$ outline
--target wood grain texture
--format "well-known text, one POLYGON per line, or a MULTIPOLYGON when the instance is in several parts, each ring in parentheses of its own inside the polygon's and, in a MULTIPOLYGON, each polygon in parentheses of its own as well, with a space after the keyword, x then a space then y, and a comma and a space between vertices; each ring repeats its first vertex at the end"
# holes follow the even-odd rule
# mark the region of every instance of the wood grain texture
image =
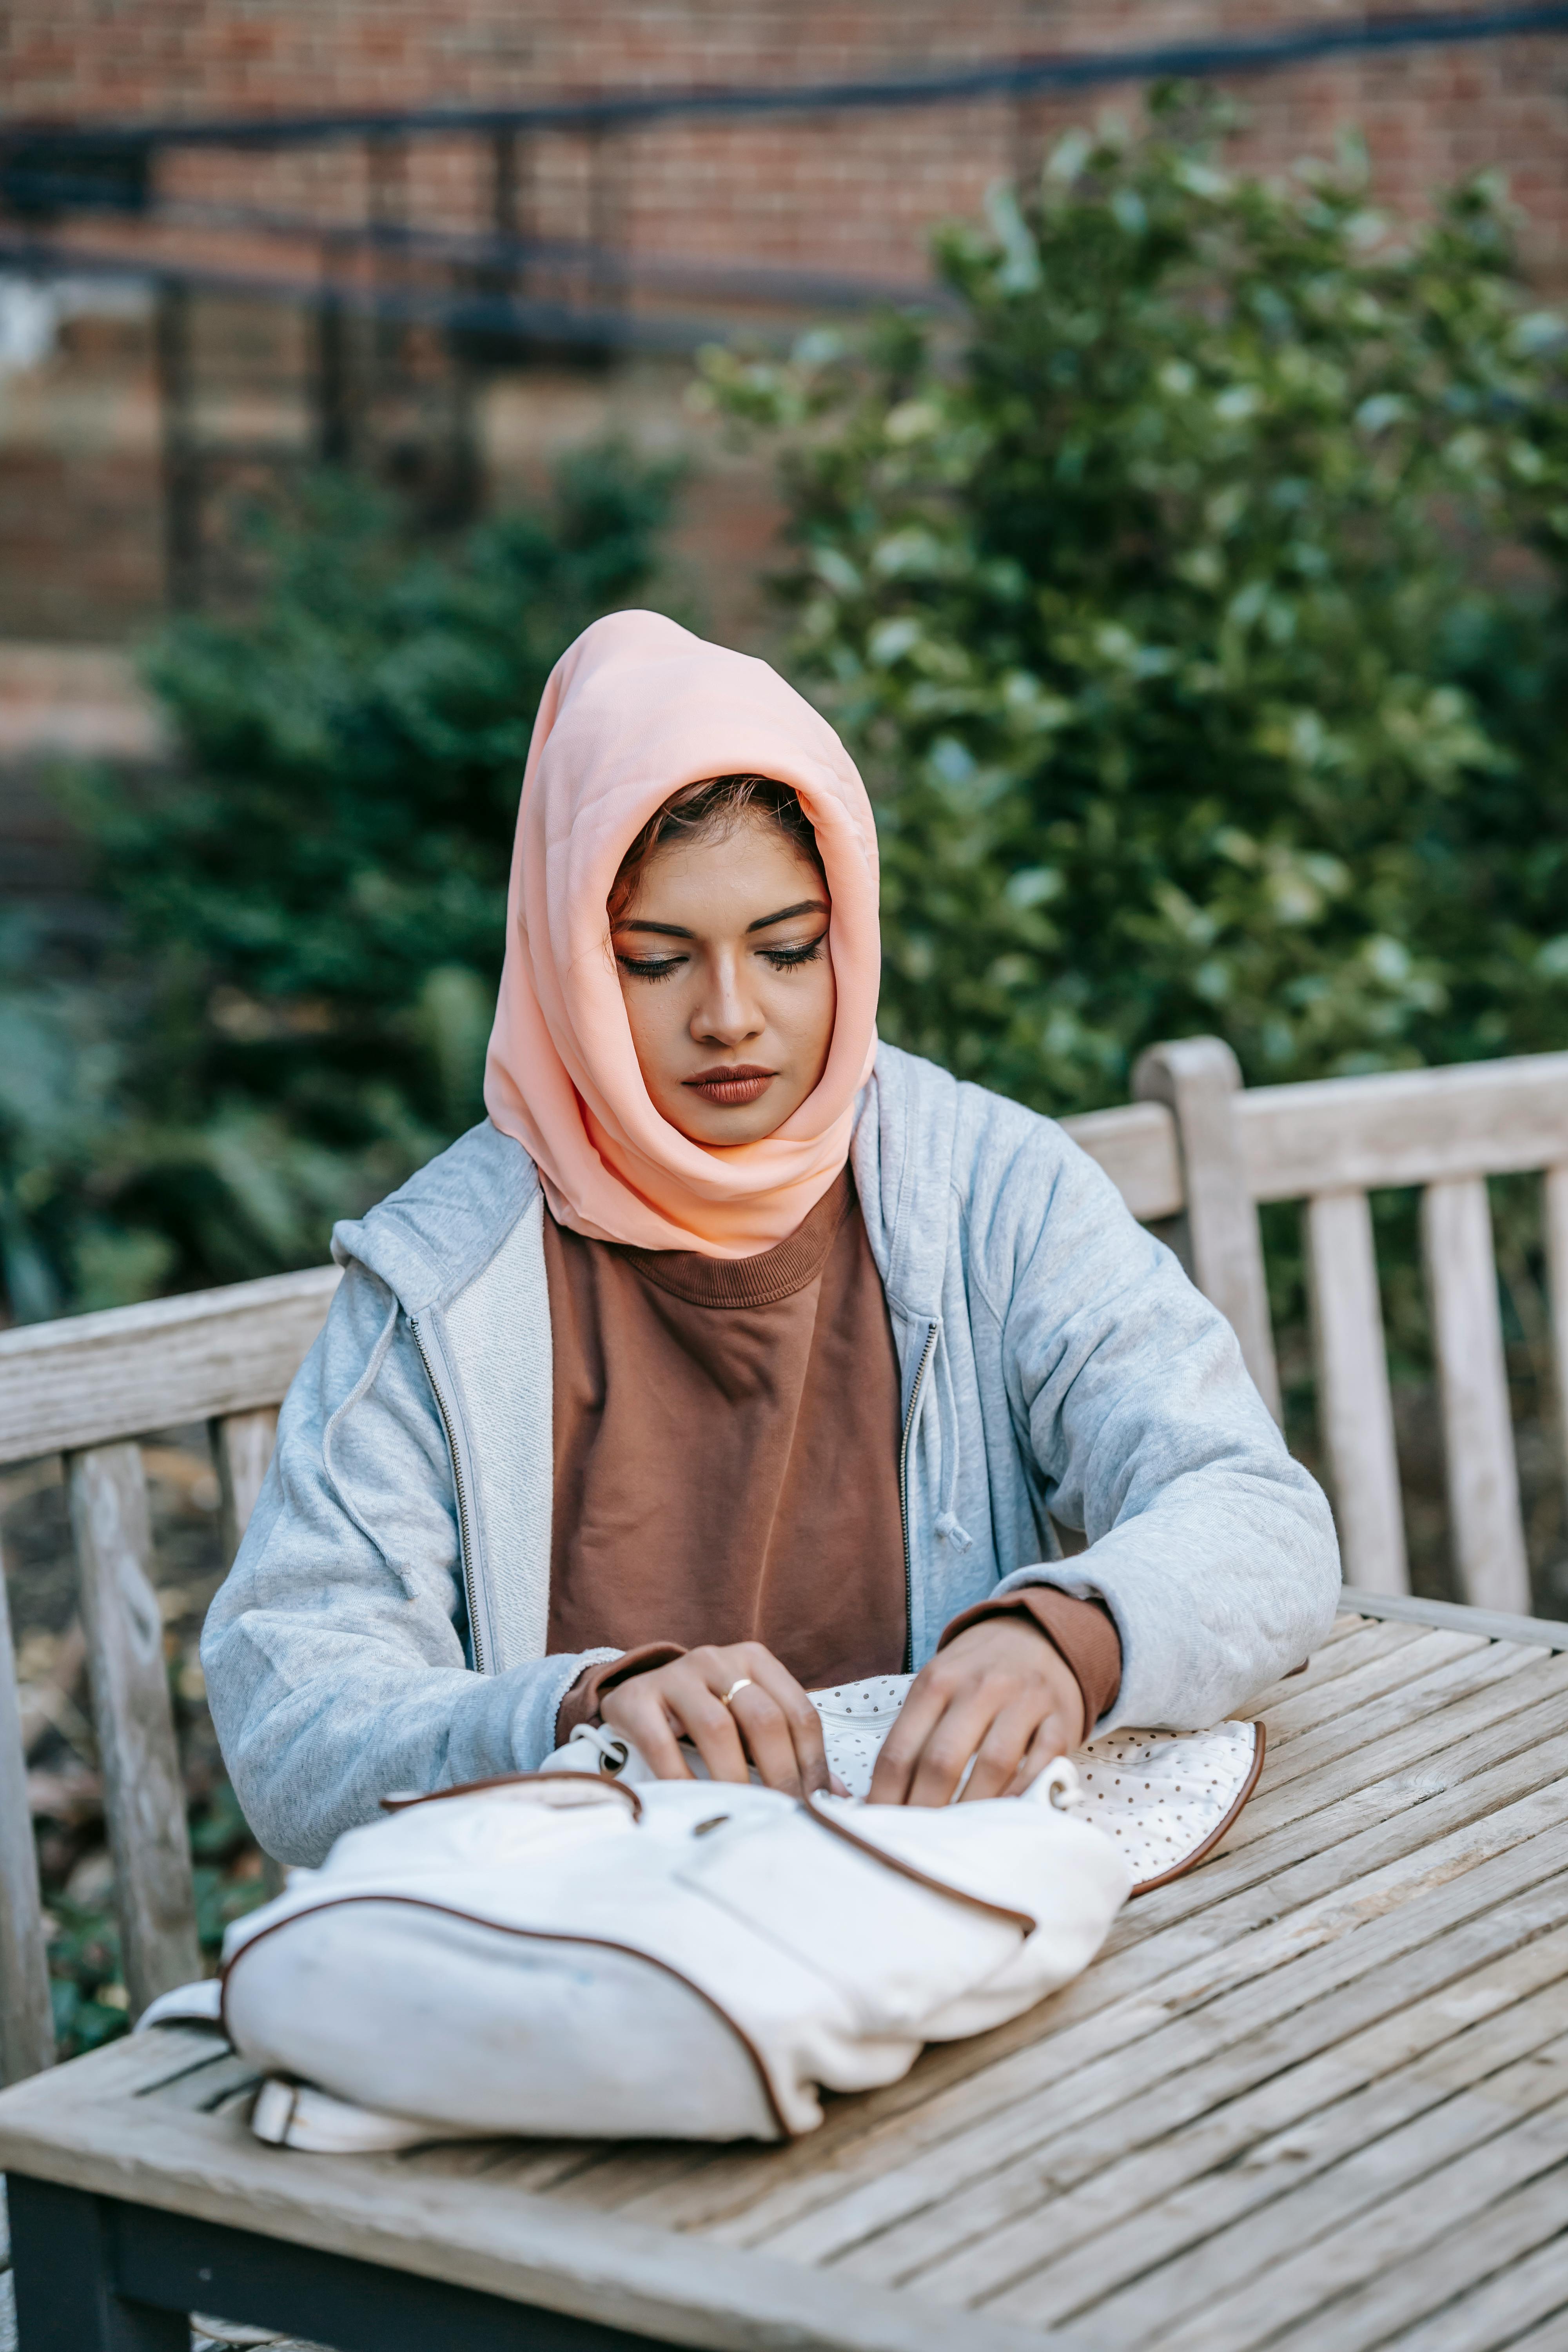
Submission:
POLYGON ((126 1443, 68 1455, 67 1472, 110 1845, 113 1859, 125 1977, 133 2016, 159 1994, 200 1974, 185 1809, 171 1708, 159 1603, 149 1573, 152 1549, 145 1482, 139 1447, 126 1443))
POLYGON ((1194 1279, 1233 1326, 1248 1371, 1277 1422, 1283 1417, 1258 1222, 1247 1181, 1234 1116, 1240 1091, 1240 1071, 1231 1049, 1217 1038, 1195 1038, 1152 1047, 1140 1058, 1133 1074, 1134 1095, 1166 1104, 1174 1114, 1180 1145, 1194 1279))
MULTIPOLYGON (((1319 2295, 1293 2327, 1266 2333, 1270 2347, 1307 2352, 1373 2352, 1373 2347, 1398 2344, 1413 2323, 1438 2310, 1481 2270, 1505 2270, 1559 2234, 1563 2221, 1562 2124, 1544 2120, 1521 2126, 1517 2141, 1503 2142, 1467 2180, 1438 2178, 1429 2204, 1417 2188, 1391 2202, 1385 2224, 1348 2232, 1352 2264, 1370 2272, 1367 2284, 1351 2294, 1324 2293, 1333 2274, 1326 2269, 1328 2248, 1319 2257, 1319 2295), (1492 2202, 1506 2162, 1517 2162, 1521 2155, 1538 2168, 1523 2186, 1492 2202)), ((1221 2344, 1205 2338, 1204 2352, 1223 2352, 1221 2344)))
MULTIPOLYGON (((1201 2306, 1176 2326, 1161 2328, 1159 2341, 1172 2352, 1247 2352, 1292 2321, 1314 2320, 1314 2341, 1326 2321, 1344 2342, 1343 2320, 1332 2316, 1348 2290, 1387 2279, 1396 2266, 1422 2258, 1391 2311, 1385 2291, 1379 2298, 1383 2328, 1447 2300, 1446 2288, 1426 2268, 1453 2233, 1465 2233, 1500 2196, 1568 2158, 1568 2102, 1531 2122, 1506 2131, 1507 2109, 1487 2116, 1492 2129, 1484 2151, 1465 2149, 1427 2169, 1421 2159, 1429 2147, 1436 2161, 1447 2152, 1436 2116, 1347 2160, 1316 2200, 1305 2190, 1300 2197, 1303 2226, 1309 2241, 1292 2245, 1257 2216, 1242 2234, 1265 2255, 1265 2274, 1227 2288, 1224 2267, 1237 2252, 1235 2240, 1205 2247, 1203 2282, 1187 2284, 1201 2306), (1325 2296, 1325 2265, 1331 2262, 1335 2293, 1325 2296), (1402 2167, 1419 2176, 1402 2184, 1402 2167)), ((1440 2111, 1443 2124, 1458 2128, 1467 2118, 1458 2101, 1440 2111)), ((1121 2340, 1147 2343, 1153 2330, 1145 2324, 1121 2340)), ((1527 2245, 1554 2232, 1544 2227, 1523 2237, 1527 2245)), ((1474 2100, 1469 2109, 1485 2111, 1488 2102, 1474 2100)))
POLYGON ((1318 1378, 1318 1406, 1345 1579, 1358 1589, 1374 1592, 1406 1592, 1409 1587, 1398 1465, 1370 1206, 1364 1192, 1317 1194, 1308 1202, 1305 1223, 1313 1347, 1318 1378))
POLYGON ((279 1402, 324 1318, 340 1276, 334 1265, 0 1332, 0 1464, 49 1452, 74 1450, 279 1402))
POLYGON ((244 1413, 232 1414, 209 1422, 209 1434, 220 1486, 220 1538, 225 1562, 232 1564, 254 1508, 275 1446, 278 1415, 276 1407, 266 1407, 244 1413))
POLYGON ((1145 1101, 1069 1118, 1061 1122, 1066 1132, 1111 1177, 1135 1217, 1147 1222, 1177 1215, 1185 1204, 1175 1119, 1163 1102, 1145 1101))
POLYGON ((1373 1697, 1413 1681, 1451 1659, 1479 1652, 1483 1645, 1481 1638, 1461 1630, 1400 1628, 1415 1634, 1412 1640, 1378 1652, 1314 1692, 1297 1695, 1289 1691, 1268 1707, 1269 1744, 1279 1749, 1296 1733, 1317 1729, 1373 1697))
POLYGON ((1421 1203, 1423 1249, 1443 1422, 1451 1540, 1457 1576, 1467 1601, 1476 1606, 1528 1614, 1531 1596, 1504 1355, 1489 1200, 1484 1178, 1448 1179, 1427 1187, 1421 1203))
MULTIPOLYGON (((1103 2139, 1064 2138, 1065 2168, 1074 2179, 1053 2201, 1048 2242, 1020 2226, 975 2239, 964 2252, 926 2271, 923 2284, 947 2300, 963 2297, 971 2273, 1017 2294, 1035 2320, 1058 2319, 1115 2294, 1121 2300, 1119 2332, 1136 2333, 1136 2297, 1170 2293, 1156 2315, 1173 2317, 1183 2308, 1180 2262, 1244 2217, 1322 2173, 1373 2138, 1440 2105, 1451 2093, 1532 2052, 1563 2030, 1568 1938, 1560 1934, 1508 1954, 1466 1979, 1470 2016, 1462 2026, 1451 1991, 1432 1995, 1142 2145, 1106 2156, 1103 2139)), ((1238 2283, 1251 2268, 1244 2252, 1234 2271, 1238 2283)), ((1111 2333, 1102 2309, 1094 2332, 1111 2333)))
POLYGON ((1568 2235, 1558 2235, 1530 2255, 1513 2261, 1478 2287, 1451 2299, 1425 2322, 1399 2334, 1400 2352, 1561 2352, 1568 2338, 1568 2235), (1543 2322, 1539 2329, 1528 2326, 1532 2319, 1543 2322))
POLYGON ((1258 1201, 1304 1198, 1323 1191, 1418 1185, 1439 1179, 1539 1170, 1568 1159, 1568 1054, 1556 1054, 1249 1089, 1238 1100, 1237 1118, 1242 1160, 1251 1197, 1258 1201))
POLYGON ((44 1945, 39 1875, 27 1789, 23 1730, 16 1687, 4 1558, 0 1552, 0 2074, 6 2083, 17 2082, 52 2064, 55 2049, 50 1996, 44 1945))
MULTIPOLYGON (((1242 2043, 1153 2088, 1139 2130, 1117 2134, 1113 2121, 1065 2137, 1069 2193, 1076 2200, 1103 2187, 1119 2214, 1128 2182, 1112 2176, 1123 2164, 1163 2175, 1173 2166, 1179 2177, 1175 2194, 1187 2202, 1190 2185, 1215 2183, 1215 2168, 1243 2163, 1267 2130, 1281 2131, 1324 2113, 1405 2055, 1437 2050, 1474 2025, 1561 1979, 1568 1964, 1568 1937, 1559 1927, 1538 1932, 1548 1904, 1536 1894, 1465 1925, 1423 1951, 1413 1968, 1375 1970, 1333 2001, 1242 2043)), ((1037 2234, 1033 2265, 991 2305, 1037 2322, 1060 2308, 1062 2284, 1039 2266, 1044 2249, 1037 2234)), ((1181 2211, 1170 2215, 1158 2193, 1142 2207, 1153 2273, 1167 2229, 1184 2243, 1200 2243, 1207 2231, 1183 2232, 1181 2211)), ((1269 2195, 1289 2194, 1292 2168, 1286 2164, 1268 2184, 1269 2195)), ((1380 2100, 1363 2111, 1365 2137, 1374 2137, 1384 2111, 1380 2100)), ((1092 2228, 1075 2232, 1069 2207, 1066 2246, 1094 2241, 1092 2228)), ((1016 2250, 1026 2257, 1030 2247, 1020 2231, 1016 2250)))
MULTIPOLYGON (((647 2334, 656 2341, 721 2352, 951 2352, 952 2315, 857 2284, 589 2213, 581 2215, 487 2179, 422 2172, 416 2160, 368 2157, 337 2159, 262 2147, 236 2116, 166 2112, 153 2095, 127 2095, 116 2083, 112 2049, 0 2096, 0 2165, 8 2169, 308 2244, 647 2334)), ((964 2326, 964 2342, 977 2352, 1025 2352, 1034 2339, 1009 2322, 977 2315, 964 2326)))
POLYGON ((1429 1752, 1434 1735, 1444 1744, 1483 1724, 1516 1719, 1539 1696, 1568 1688, 1568 1666, 1552 1654, 1493 1643, 1481 1651, 1468 1653, 1324 1725, 1308 1727, 1276 1759, 1282 1769, 1268 1774, 1267 1788, 1255 1797, 1232 1838, 1231 1850, 1254 1833, 1255 1818, 1273 1818, 1285 1800, 1284 1793, 1307 1781, 1310 1786, 1289 1799, 1290 1807, 1317 1801, 1315 1792, 1330 1784, 1322 1778, 1353 1757, 1358 1765, 1391 1769, 1429 1752), (1513 1686, 1521 1672, 1529 1676, 1527 1686, 1513 1686))
POLYGON ((1542 2048, 1563 2034, 1568 1990, 1561 1980, 1456 2041, 1451 2019, 1427 2013, 1423 2021, 1437 2045, 1389 2070, 1382 2053, 1409 2043, 1403 2020, 1389 2021, 1312 2065, 1328 2082, 1266 2084, 1236 2103, 1236 2115, 1210 2116, 1121 2168, 1115 2183, 1097 2170, 1054 2206, 1048 2247, 1016 2231, 1007 2252, 989 2233, 939 2265, 914 2256, 898 2277, 952 2302, 1028 2284, 1031 2315, 1060 2322, 1093 2305, 1095 2336, 1135 2343, 1264 2272, 1287 2251, 1324 2236, 1431 2162, 1506 2130, 1510 2111, 1463 2098, 1464 2090, 1513 2063, 1518 2073, 1507 2090, 1543 2106, 1555 2095, 1542 2048), (1147 2205, 1158 2200, 1160 2229, 1150 2230, 1147 2205), (1366 2163, 1370 2127, 1377 2165, 1366 2163))

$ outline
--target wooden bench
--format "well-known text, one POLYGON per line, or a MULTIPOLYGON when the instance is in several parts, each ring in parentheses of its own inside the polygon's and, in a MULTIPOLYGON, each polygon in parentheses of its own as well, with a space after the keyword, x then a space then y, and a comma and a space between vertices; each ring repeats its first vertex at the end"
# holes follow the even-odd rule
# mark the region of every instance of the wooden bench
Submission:
MULTIPOLYGON (((125 1973, 132 2014, 163 1991, 200 1974, 191 1862, 152 1559, 148 1496, 138 1438, 153 1431, 206 1422, 220 1480, 225 1559, 233 1559, 269 1461, 279 1403, 322 1321, 339 1275, 330 1267, 0 1333, 0 1465, 56 1451, 64 1458, 125 1973)), ((8 2083, 52 2063, 54 2045, 15 1676, 0 1665, 0 2070, 8 2083)), ((0 1578, 0 1658, 12 1655, 8 1612, 0 1578)))
MULTIPOLYGON (((1201 1285, 1232 1319, 1259 1389, 1279 1409, 1257 1203, 1305 1200, 1324 1438, 1352 1583, 1396 1597, 1406 1577, 1366 1191, 1383 1184, 1423 1185, 1425 1224, 1462 1589, 1492 1616, 1395 1598, 1365 1602, 1390 1622, 1360 1630, 1379 1706, 1378 1657, 1496 1655, 1500 1683, 1551 1654, 1568 1634, 1494 1612, 1524 1601, 1522 1545, 1484 1186, 1488 1172, 1545 1170, 1560 1350, 1568 1294, 1568 1055, 1245 1092, 1226 1046, 1198 1039, 1154 1049, 1137 1072, 1138 1102, 1068 1122, 1142 1218, 1169 1232, 1201 1285)), ((234 2119, 234 2069, 182 2036, 121 2045, 0 2100, 0 2160, 16 2176, 18 2248, 54 2242, 155 2311, 180 2310, 188 2272, 137 2270, 142 2253, 205 2224, 468 2285, 632 2332, 517 2336, 518 2343, 660 2340, 723 2345, 779 2340, 735 2305, 716 2242, 702 2256, 717 2301, 702 2312, 643 2291, 677 2253, 633 2236, 629 2272, 597 2268, 598 2225, 574 2238, 553 2188, 530 2245, 536 2157, 497 2157, 513 2263, 456 2229, 472 2189, 462 2158, 326 2167, 342 2191, 320 2200, 313 2160, 257 2149, 234 2119), (435 2235, 414 2236, 390 2183, 416 2180, 435 2235), (185 2219, 128 2231, 112 2200, 185 2219), (163 2153, 133 2165, 126 2150, 138 2133, 163 2153), (215 2174, 214 2130, 228 2153, 215 2174)), ((211 1431, 229 1555, 243 1532, 269 1455, 278 1402, 325 1314, 337 1276, 329 1268, 0 1335, 0 1464, 55 1451, 64 1454, 131 2010, 198 1972, 194 1901, 138 1438, 202 1420, 211 1431)), ((52 2059, 39 1906, 14 1679, 0 1667, 0 2067, 14 2084, 52 2059)), ((801 2344, 925 2343, 904 2288, 863 2306, 836 2253, 825 2278, 787 2273, 787 2304, 801 2344)), ((1136 1907, 1117 1942, 1142 1946, 1169 1914, 1175 1955, 1239 1848, 1233 1837, 1225 1861, 1136 1907)), ((1301 1780, 1316 1808, 1349 1803, 1329 1713, 1289 1711, 1339 1679, 1314 1667, 1270 1726, 1324 1734, 1326 1784, 1301 1780)), ((677 2163, 623 2151, 538 2160, 595 2198, 628 2167, 677 2163)), ((1378 1786, 1398 1769, 1375 1745, 1385 1727, 1419 1746, 1422 1674, 1409 1717, 1372 1707, 1359 1763, 1378 1786)), ((836 2123, 798 2149, 725 2160, 788 2175, 832 2157, 848 2124, 836 2123)), ((995 2051, 977 2043, 923 2061, 918 2081, 954 2086, 993 2065, 995 2051)), ((82 2347, 174 2343, 149 2317, 108 2320, 82 2347)), ((239 2311, 322 2335, 331 2296, 239 2311)), ((1053 2037, 1085 1990, 1009 2030, 1020 2053, 1053 2037)), ((1469 1685, 1461 1674, 1429 1695, 1468 1737, 1469 1685)), ((882 2147, 880 2116, 904 2113, 899 2093, 859 2103, 868 2148, 882 2147)), ((785 2293, 772 2257, 742 2270, 759 2295, 785 2293)), ((1017 2333, 970 2314, 965 2342, 1020 2341, 1017 2333)), ((1243 1823, 1270 1820, 1278 1766, 1243 1823)), ((470 2340, 380 2329, 374 2344, 470 2340)), ((199 2264, 190 2304, 224 2307, 199 2264)), ((259 2259, 252 2249, 232 2273, 237 2295, 259 2259)), ((1559 1866, 1568 1869, 1560 1831, 1542 1828, 1559 1866)))
POLYGON ((1152 1048, 1134 1074, 1135 1091, 1172 1106, 1180 1131, 1193 1276, 1230 1318, 1255 1381, 1279 1418, 1279 1396, 1256 1205, 1264 1202, 1303 1201, 1321 1436, 1349 1584, 1371 1593, 1408 1591, 1400 1485, 1368 1192, 1385 1188, 1419 1187, 1425 1269, 1440 1394, 1453 1559, 1466 1601, 1506 1612, 1528 1612, 1530 1586, 1505 1367, 1487 1178, 1530 1171, 1542 1174, 1561 1444, 1568 1443, 1568 1053, 1243 1091, 1234 1055, 1220 1040, 1196 1039, 1152 1048))

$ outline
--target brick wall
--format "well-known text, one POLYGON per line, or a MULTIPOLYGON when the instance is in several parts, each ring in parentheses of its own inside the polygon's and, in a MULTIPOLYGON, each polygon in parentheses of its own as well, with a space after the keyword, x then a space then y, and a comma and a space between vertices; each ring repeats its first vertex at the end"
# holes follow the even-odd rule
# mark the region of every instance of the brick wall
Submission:
MULTIPOLYGON (((519 103, 572 93, 703 84, 787 85, 917 73, 1020 53, 1118 48, 1362 18, 1347 0, 13 0, 0 14, 0 116, 85 122, 357 108, 519 103)), ((899 282, 920 280, 932 222, 974 209, 997 174, 1030 173, 1062 130, 1108 106, 1135 115, 1139 91, 1125 85, 1068 99, 700 123, 657 122, 623 135, 539 134, 521 151, 520 226, 535 236, 600 240, 644 255, 773 264, 899 282)), ((1344 123, 1365 128, 1380 195, 1395 210, 1417 209, 1435 185, 1500 163, 1530 215, 1525 255, 1548 291, 1568 282, 1568 37, 1547 37, 1354 57, 1236 80, 1252 119, 1241 154, 1266 170, 1330 148, 1344 123)), ((36 384, 0 386, 0 635, 110 639, 133 630, 159 595, 157 436, 147 351, 113 383, 81 370, 68 348, 36 384)), ((374 196, 386 216, 464 229, 490 224, 491 154, 483 141, 428 139, 390 145, 373 164, 363 142, 270 154, 174 150, 159 164, 162 193, 358 221, 374 196)), ((679 410, 680 369, 641 368, 617 395, 563 378, 490 394, 491 460, 501 484, 525 478, 552 449, 609 421, 666 446, 691 436, 679 410)), ((764 480, 709 459, 689 509, 681 552, 715 611, 734 611, 744 574, 766 548, 771 511, 764 480)), ((231 261, 266 257, 212 236, 199 248, 231 261)), ((253 424, 267 426, 265 366, 257 366, 253 424)), ((230 378, 247 364, 226 312, 230 378)))
MULTIPOLYGON (((1003 56, 1258 34, 1284 25, 1359 19, 1365 12, 1341 0, 973 0, 957 10, 946 0, 447 0, 437 8, 404 0, 15 0, 0 16, 0 110, 16 116, 80 120, 499 101, 673 84, 787 84, 919 71, 1003 56)), ((900 276, 919 274, 930 221, 973 206, 990 178, 1031 159, 1061 127, 1102 101, 1077 100, 705 125, 658 124, 613 141, 614 168, 599 170, 600 200, 638 249, 752 257, 900 276)), ((1395 206, 1416 206, 1434 184, 1483 165, 1503 163, 1533 218, 1531 257, 1545 276, 1568 275, 1568 37, 1534 37, 1333 61, 1237 82, 1254 114, 1253 156, 1273 165, 1330 142, 1339 123, 1357 119, 1367 127, 1381 189, 1395 206)), ((363 158, 352 152, 302 158, 184 156, 171 168, 177 186, 290 201, 306 185, 353 210, 362 202, 363 158)), ((545 233, 584 234, 595 173, 590 140, 557 136, 534 142, 530 168, 534 226, 545 233)), ((487 201, 471 148, 425 143, 410 162, 406 192, 412 206, 461 220, 487 201)))

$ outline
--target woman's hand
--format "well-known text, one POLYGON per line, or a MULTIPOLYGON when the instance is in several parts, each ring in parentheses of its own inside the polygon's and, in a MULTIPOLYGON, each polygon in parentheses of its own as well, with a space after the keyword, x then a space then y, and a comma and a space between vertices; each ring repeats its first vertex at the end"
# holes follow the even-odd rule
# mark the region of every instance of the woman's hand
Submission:
POLYGON ((692 1741, 715 1781, 745 1782, 753 1764, 766 1785, 799 1798, 831 1788, 820 1719, 805 1690, 773 1655, 759 1643, 702 1646, 665 1665, 640 1672, 604 1694, 600 1702, 601 1720, 635 1746, 658 1779, 695 1778, 678 1744, 683 1738, 692 1741), (726 1707, 723 1695, 745 1681, 726 1707))
POLYGON ((1012 1614, 982 1621, 955 1636, 918 1675, 876 1764, 869 1801, 941 1806, 950 1801, 972 1757, 975 1762, 963 1793, 963 1801, 1021 1793, 1054 1757, 1080 1747, 1085 1734, 1083 1700, 1078 1681, 1047 1637, 1026 1616, 1012 1614))

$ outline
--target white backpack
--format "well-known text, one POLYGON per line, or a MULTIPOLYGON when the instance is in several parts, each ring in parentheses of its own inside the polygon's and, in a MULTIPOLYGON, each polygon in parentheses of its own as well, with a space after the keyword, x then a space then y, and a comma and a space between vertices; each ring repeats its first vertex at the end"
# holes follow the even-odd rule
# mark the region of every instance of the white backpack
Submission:
MULTIPOLYGON (((293 1873, 286 1894, 228 1931, 221 2015, 231 2042, 267 2076, 252 2121, 264 2139, 321 2150, 390 2148, 445 2137, 504 2135, 773 2139, 810 2130, 821 2118, 818 2090, 855 2091, 897 2080, 925 2042, 976 2033, 1013 2017, 1076 1976, 1095 1955, 1125 1896, 1187 1864, 1227 1828, 1256 1776, 1260 1746, 1250 1723, 1201 1735, 1117 1734, 1051 1766, 1026 1796, 934 1810, 865 1805, 860 1796, 908 1679, 817 1694, 831 1765, 855 1794, 799 1802, 757 1785, 656 1781, 637 1752, 604 1730, 583 1730, 540 1771, 389 1804, 388 1818, 342 1836, 320 1871, 293 1873)), ((176 1996, 143 2021, 183 2013, 176 1996)))

